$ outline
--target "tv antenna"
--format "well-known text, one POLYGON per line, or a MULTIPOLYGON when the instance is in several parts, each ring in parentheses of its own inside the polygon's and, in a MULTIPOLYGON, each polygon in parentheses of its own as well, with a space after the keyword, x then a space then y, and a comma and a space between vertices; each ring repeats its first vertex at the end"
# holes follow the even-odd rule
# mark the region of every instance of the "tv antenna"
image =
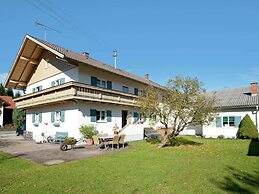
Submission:
POLYGON ((61 32, 55 29, 45 25, 41 23, 37 20, 35 23, 37 26, 41 27, 44 31, 44 39, 46 42, 47 38, 47 31, 53 31, 58 33, 62 33, 61 32))

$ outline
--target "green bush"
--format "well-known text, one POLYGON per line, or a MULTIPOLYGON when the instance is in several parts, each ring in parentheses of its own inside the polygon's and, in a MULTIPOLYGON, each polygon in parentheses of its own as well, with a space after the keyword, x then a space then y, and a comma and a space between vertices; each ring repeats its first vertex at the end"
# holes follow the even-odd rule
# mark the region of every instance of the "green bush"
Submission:
POLYGON ((243 139, 254 139, 258 138, 258 133, 257 129, 255 125, 251 119, 249 115, 246 115, 242 120, 240 124, 239 129, 237 135, 238 138, 243 139))
POLYGON ((20 127, 25 121, 26 119, 26 112, 24 110, 20 109, 15 109, 14 111, 13 109, 12 118, 15 129, 16 128, 20 127))
POLYGON ((98 131, 97 131, 95 126, 93 125, 83 125, 80 127, 80 131, 81 133, 84 137, 84 138, 89 139, 93 138, 91 137, 98 134, 98 131))

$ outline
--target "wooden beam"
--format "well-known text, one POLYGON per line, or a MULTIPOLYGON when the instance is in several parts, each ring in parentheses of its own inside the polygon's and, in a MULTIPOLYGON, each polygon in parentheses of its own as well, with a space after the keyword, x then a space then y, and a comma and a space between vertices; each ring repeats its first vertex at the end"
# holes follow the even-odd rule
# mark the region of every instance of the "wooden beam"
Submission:
POLYGON ((32 64, 37 64, 40 62, 38 60, 32 59, 22 56, 21 55, 20 59, 26 61, 27 61, 32 64))
POLYGON ((15 80, 10 80, 10 83, 14 83, 19 85, 22 86, 26 86, 27 85, 26 82, 23 82, 15 80))

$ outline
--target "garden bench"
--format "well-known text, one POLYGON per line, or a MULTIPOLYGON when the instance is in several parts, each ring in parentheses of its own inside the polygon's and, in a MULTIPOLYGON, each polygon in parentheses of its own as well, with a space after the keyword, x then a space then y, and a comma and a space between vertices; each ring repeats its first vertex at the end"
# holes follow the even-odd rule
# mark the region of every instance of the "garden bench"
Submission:
POLYGON ((68 132, 56 132, 55 138, 55 142, 57 143, 61 143, 60 144, 66 140, 64 139, 68 137, 68 132))

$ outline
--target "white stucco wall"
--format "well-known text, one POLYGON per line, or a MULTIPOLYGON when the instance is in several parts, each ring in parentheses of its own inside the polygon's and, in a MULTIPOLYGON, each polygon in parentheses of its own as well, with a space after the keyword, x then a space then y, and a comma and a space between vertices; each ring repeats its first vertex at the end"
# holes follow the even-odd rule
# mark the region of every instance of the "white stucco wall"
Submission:
POLYGON ((122 128, 122 110, 127 110, 128 114, 132 114, 133 116, 133 112, 137 112, 140 113, 139 109, 131 107, 122 106, 118 105, 114 105, 105 103, 96 103, 83 101, 79 101, 81 102, 78 102, 79 110, 79 126, 86 124, 91 124, 96 126, 99 133, 107 133, 112 135, 113 133, 112 129, 115 124, 116 123, 120 131, 122 128), (105 122, 107 121, 101 122, 91 122, 90 111, 90 109, 103 110, 105 111, 110 110, 112 111, 112 118, 111 122, 105 122))
POLYGON ((42 89, 50 88, 51 86, 51 82, 62 78, 65 78, 65 83, 67 82, 74 81, 78 81, 78 68, 74 68, 72 69, 71 69, 62 73, 60 73, 51 77, 47 78, 33 84, 27 86, 26 90, 26 94, 32 93, 32 89, 39 86, 42 86, 42 89))
MULTIPOLYGON (((225 126, 220 127, 216 127, 216 122, 214 122, 207 126, 203 126, 202 132, 204 137, 209 138, 218 138, 219 135, 223 135, 226 138, 236 138, 237 130, 238 132, 238 127, 223 127, 225 126)), ((228 116, 226 117, 233 116, 241 116, 241 120, 243 119, 246 114, 248 114, 254 123, 255 124, 256 124, 255 108, 249 108, 245 109, 246 108, 242 109, 230 110, 225 110, 217 114, 218 117, 223 117, 228 116)))
POLYGON ((3 127, 3 106, 0 106, 0 113, 1 111, 0 118, 0 127, 3 127))
POLYGON ((146 86, 136 81, 131 80, 127 78, 120 76, 101 70, 94 69, 84 64, 79 64, 79 75, 78 73, 79 78, 79 82, 87 84, 91 84, 91 76, 97 77, 99 80, 108 81, 112 81, 112 88, 113 90, 122 91, 122 86, 127 86, 129 89, 129 93, 134 94, 134 88, 138 88, 140 92, 140 90, 146 86))
POLYGON ((27 110, 26 119, 26 130, 29 131, 33 132, 34 138, 35 140, 35 136, 40 135, 43 133, 47 135, 45 136, 54 136, 56 132, 56 131, 63 132, 68 132, 68 136, 78 138, 82 135, 79 134, 78 127, 79 129, 78 120, 79 120, 78 115, 78 109, 76 104, 71 102, 72 103, 68 103, 57 105, 48 106, 40 108, 36 108, 27 110), (59 127, 55 127, 51 121, 51 112, 58 111, 60 110, 65 110, 65 120, 64 122, 60 122, 60 126, 59 127), (39 123, 39 126, 35 126, 32 122, 32 114, 36 112, 42 112, 42 123, 39 123))

